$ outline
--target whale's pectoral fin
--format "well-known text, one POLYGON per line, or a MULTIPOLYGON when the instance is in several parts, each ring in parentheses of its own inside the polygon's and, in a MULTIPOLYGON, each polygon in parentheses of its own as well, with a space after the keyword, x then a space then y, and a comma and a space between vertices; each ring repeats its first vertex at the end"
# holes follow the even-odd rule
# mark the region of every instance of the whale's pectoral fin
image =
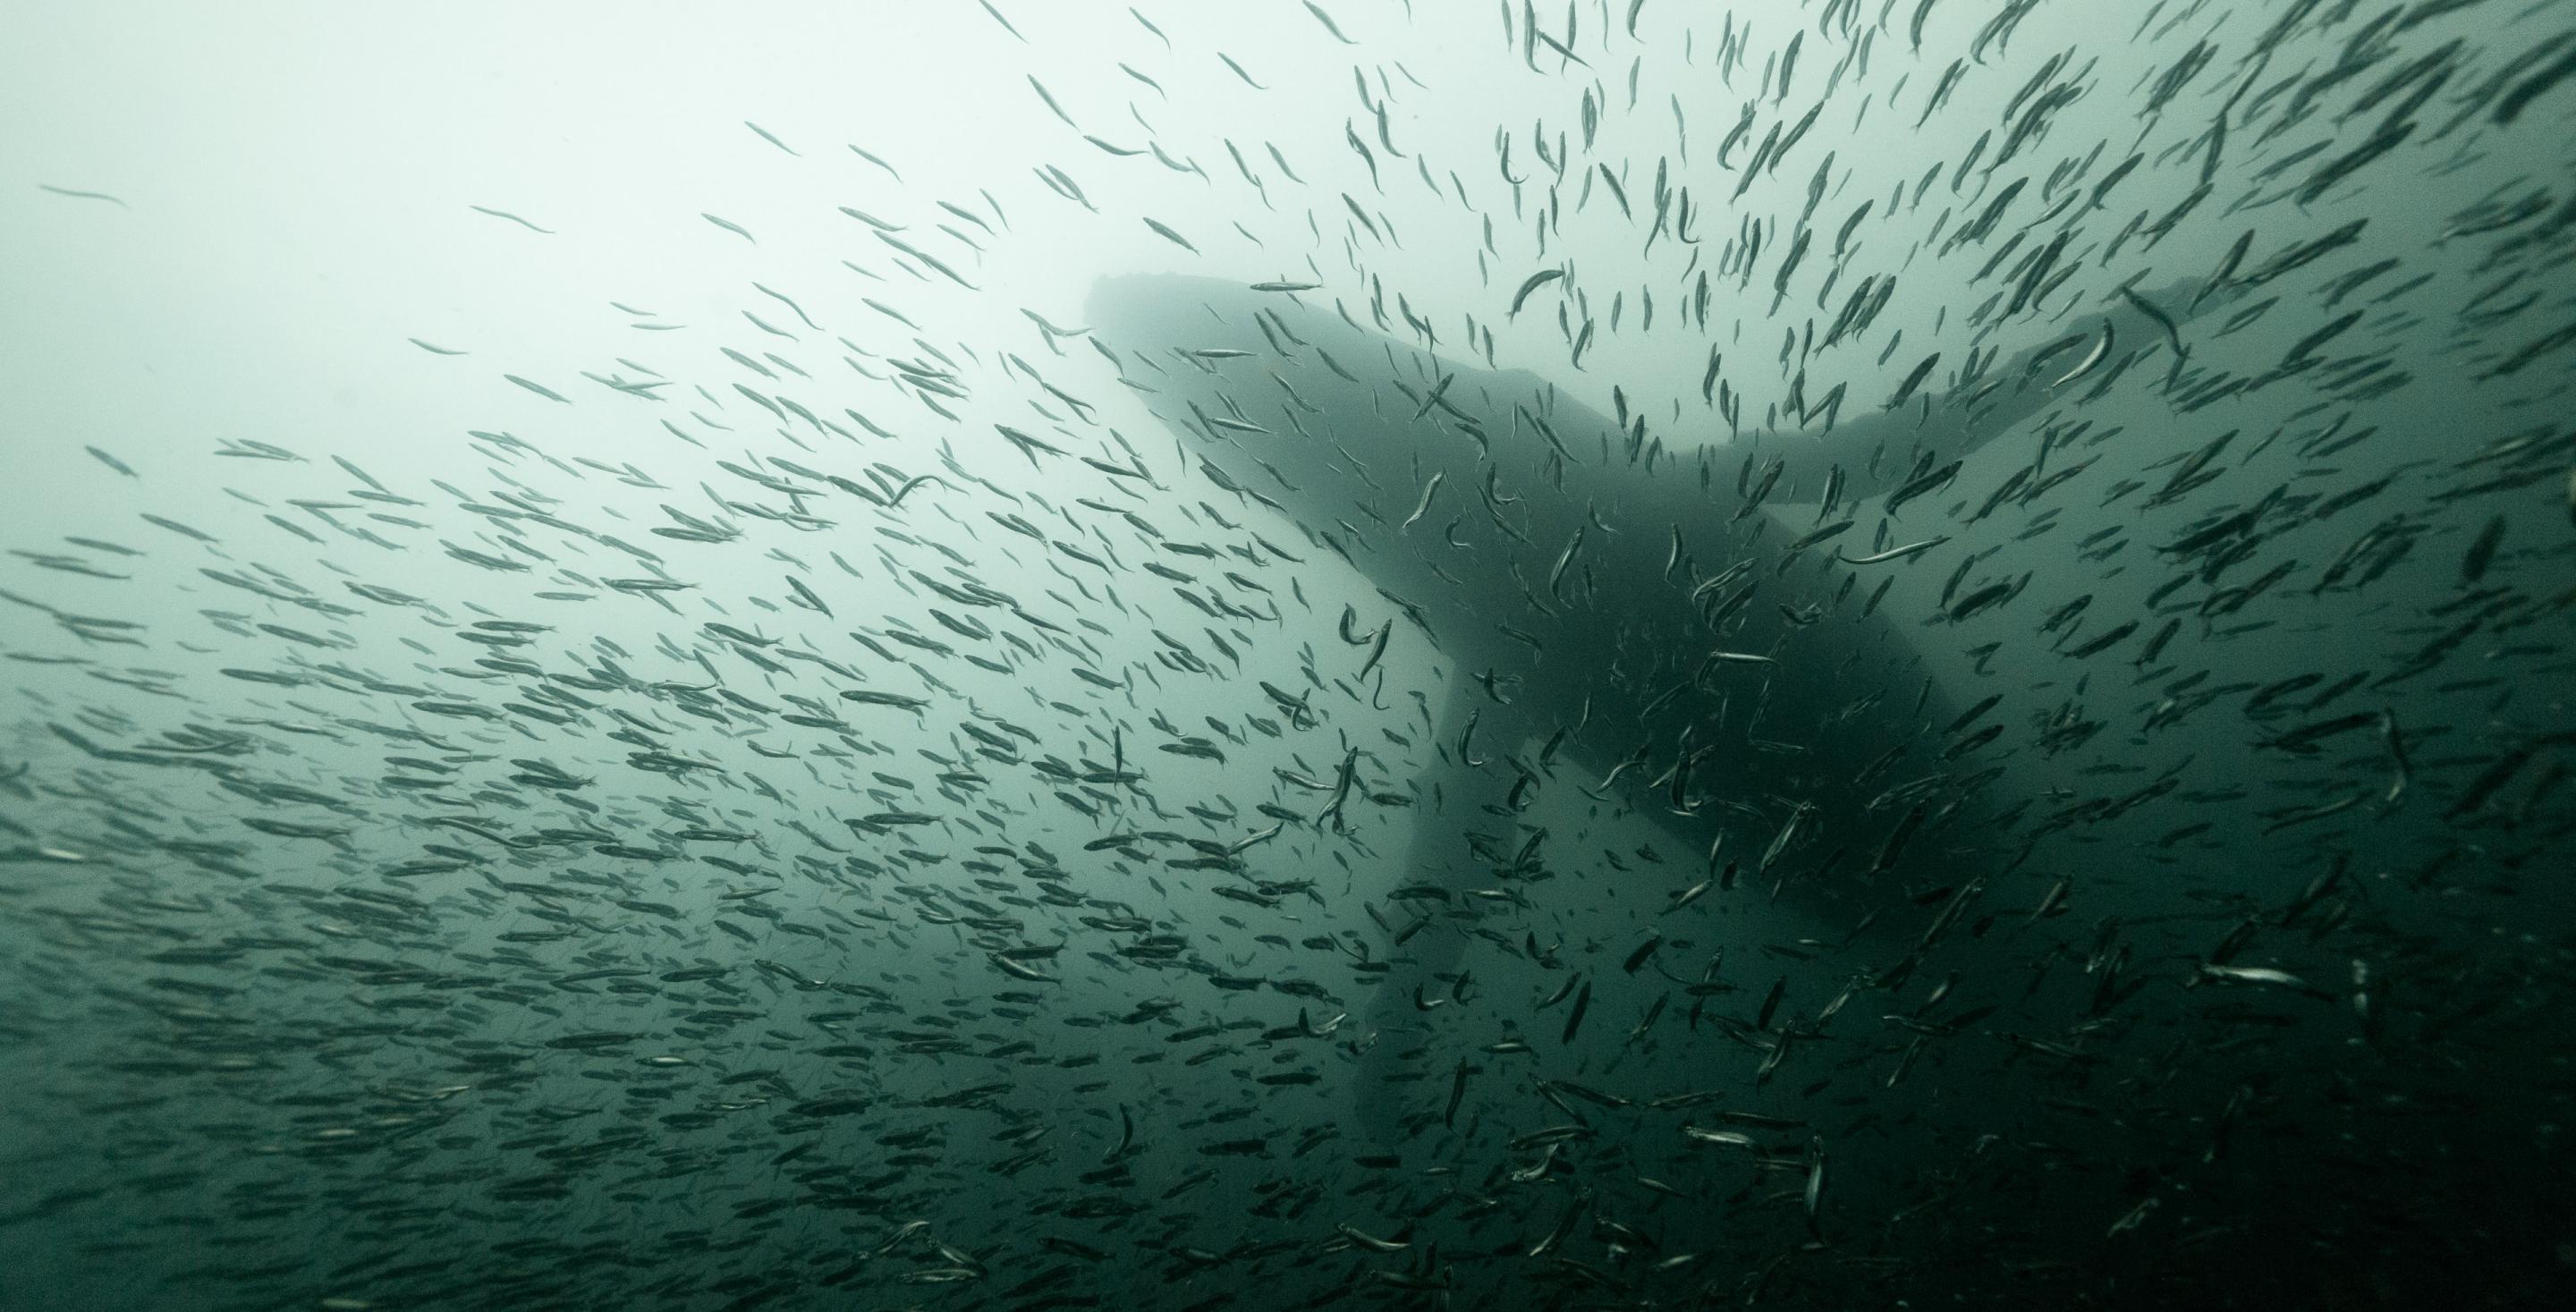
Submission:
POLYGON ((1520 848, 1524 833, 1516 808, 1527 801, 1535 787, 1519 757, 1549 710, 1535 702, 1505 701, 1474 677, 1461 673, 1452 676, 1436 726, 1435 757, 1416 779, 1413 830, 1391 898, 1378 914, 1386 928, 1391 953, 1367 1012, 1368 1039, 1354 1094, 1361 1122, 1378 1143, 1396 1143, 1444 1116, 1445 1105, 1430 1076, 1442 1059, 1428 1050, 1432 1011, 1475 1005, 1472 990, 1460 988, 1459 972, 1479 918, 1480 896, 1520 848))
MULTIPOLYGON (((2242 287, 2188 277, 2151 289, 2118 291, 2061 317, 2054 332, 2044 331, 2002 359, 2004 329, 1995 327, 1998 343, 1983 349, 1935 351, 1921 362, 1922 376, 1909 379, 1886 404, 1847 417, 1832 413, 1818 429, 1792 429, 1751 438, 1757 460, 1778 460, 1781 470, 1768 492, 1772 503, 1809 503, 1838 493, 1853 498, 1884 494, 1921 472, 1965 457, 2043 411, 2100 392, 2139 359, 2163 356, 2159 371, 2179 367, 2188 351, 2181 325, 2242 295, 2242 287)), ((2030 325, 2016 323, 2009 335, 2026 336, 2030 325)))

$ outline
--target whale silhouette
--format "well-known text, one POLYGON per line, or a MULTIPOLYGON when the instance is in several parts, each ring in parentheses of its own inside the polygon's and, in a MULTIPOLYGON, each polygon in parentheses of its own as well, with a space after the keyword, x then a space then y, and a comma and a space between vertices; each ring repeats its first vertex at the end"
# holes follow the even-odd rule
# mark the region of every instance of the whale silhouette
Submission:
MULTIPOLYGON (((2125 290, 2049 329, 2016 325, 2034 344, 1859 415, 1813 405, 1814 428, 1743 435, 1723 447, 1663 441, 1643 415, 1604 417, 1527 371, 1481 367, 1367 327, 1300 294, 1182 275, 1130 275, 1096 283, 1085 321, 1100 340, 1146 362, 1129 377, 1218 487, 1270 506, 1368 578, 1387 605, 1343 634, 1373 647, 1381 621, 1421 636, 1449 666, 1432 763, 1418 781, 1414 831, 1397 881, 1456 894, 1539 872, 1547 837, 1519 819, 1541 788, 1572 786, 1637 807, 1724 886, 1743 882, 1801 914, 1858 929, 1886 902, 1904 863, 1981 845, 1992 810, 1977 798, 1997 772, 1943 759, 1939 732, 1959 711, 1873 594, 1904 561, 1884 506, 1946 489, 1961 457, 2057 406, 2071 411, 2137 364, 2181 345, 2170 326, 2207 298, 2190 282, 2143 295, 2125 290)), ((1473 936, 1469 897, 1447 897, 1453 923, 1394 927, 1402 949, 1369 1005, 1359 1101, 1373 1134, 1388 1141, 1438 1115, 1373 1094, 1416 1070, 1420 991, 1454 974, 1473 936)), ((1927 501, 1904 526, 1917 542, 1940 535, 1927 501)))

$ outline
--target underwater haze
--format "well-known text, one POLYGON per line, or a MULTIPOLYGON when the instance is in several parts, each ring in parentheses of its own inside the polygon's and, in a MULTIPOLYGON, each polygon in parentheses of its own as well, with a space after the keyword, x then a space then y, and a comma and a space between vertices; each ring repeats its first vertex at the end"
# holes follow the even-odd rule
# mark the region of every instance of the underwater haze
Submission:
POLYGON ((2520 1308, 2561 1306, 2576 1277, 2568 1134, 2576 1085, 2576 0, 1337 0, 376 5, 114 0, 18 5, 0 68, 0 1309, 2520 1308))

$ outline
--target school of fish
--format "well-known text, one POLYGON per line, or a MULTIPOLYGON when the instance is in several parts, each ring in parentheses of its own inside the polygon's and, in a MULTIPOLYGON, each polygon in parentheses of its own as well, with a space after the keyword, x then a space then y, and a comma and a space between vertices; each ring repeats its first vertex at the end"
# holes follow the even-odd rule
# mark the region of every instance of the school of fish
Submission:
MULTIPOLYGON (((22 432, 0 462, 82 461, 81 533, 0 537, 0 1308, 787 1308, 2542 1307, 2576 1280, 2576 1211, 2562 1200, 2576 1090, 2576 654, 2576 4, 2565 0, 1807 0, 1803 3, 1263 0, 1278 40, 1220 48, 1214 9, 979 0, 967 60, 1026 82, 1024 149, 970 192, 923 189, 894 127, 724 117, 740 153, 812 186, 812 214, 711 199, 673 216, 672 262, 738 249, 777 272, 712 291, 727 317, 615 302, 567 370, 431 329, 387 347, 493 415, 423 464, 356 431, 219 436, 22 432), (1095 270, 1081 300, 1024 296, 1001 253, 1113 231, 1169 263, 1095 270), (1406 55, 1439 44, 1509 88, 1519 119, 1472 123, 1406 55), (809 219, 839 225, 832 264, 777 255, 809 219)), ((456 196, 458 223, 569 247, 579 227, 507 197, 456 196)), ((166 201, 85 177, 20 186, 105 228, 166 201)))

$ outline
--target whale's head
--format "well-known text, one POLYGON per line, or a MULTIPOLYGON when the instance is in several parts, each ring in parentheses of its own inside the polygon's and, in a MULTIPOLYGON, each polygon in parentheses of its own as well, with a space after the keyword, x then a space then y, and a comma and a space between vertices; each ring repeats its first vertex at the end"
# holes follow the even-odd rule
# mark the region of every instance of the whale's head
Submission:
POLYGON ((1086 321, 1095 339, 1118 354, 1122 375, 1181 442, 1195 477, 1276 509, 1395 592, 1434 587, 1440 543, 1495 537, 1519 521, 1486 513, 1479 488, 1519 484, 1541 473, 1529 419, 1546 407, 1547 385, 1535 375, 1463 364, 1464 343, 1432 342, 1399 321, 1377 330, 1351 321, 1356 311, 1301 283, 1244 284, 1180 275, 1133 275, 1100 280, 1087 299, 1086 321))

